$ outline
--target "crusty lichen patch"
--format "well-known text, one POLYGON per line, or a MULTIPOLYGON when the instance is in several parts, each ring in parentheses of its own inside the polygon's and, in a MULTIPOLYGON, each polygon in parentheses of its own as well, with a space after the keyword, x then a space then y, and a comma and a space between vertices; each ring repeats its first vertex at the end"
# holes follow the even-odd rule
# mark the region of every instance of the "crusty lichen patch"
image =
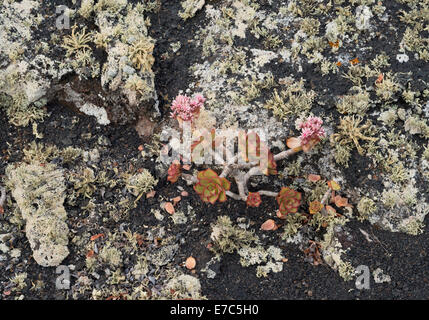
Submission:
POLYGON ((270 272, 282 272, 284 259, 281 248, 270 246, 266 249, 260 244, 260 239, 251 231, 246 230, 240 226, 235 226, 228 216, 220 216, 212 227, 211 240, 213 241, 213 245, 211 249, 219 257, 224 253, 232 253, 236 252, 240 257, 240 264, 245 267, 257 265, 256 272, 257 277, 267 277, 270 272))
POLYGON ((65 198, 65 180, 62 170, 51 164, 47 164, 35 162, 30 164, 21 163, 18 167, 11 165, 6 169, 7 183, 17 204, 21 214, 26 223, 25 229, 27 238, 33 251, 33 256, 38 264, 45 267, 58 265, 66 258, 69 253, 67 246, 68 242, 68 227, 66 223, 67 215, 63 205, 65 198))

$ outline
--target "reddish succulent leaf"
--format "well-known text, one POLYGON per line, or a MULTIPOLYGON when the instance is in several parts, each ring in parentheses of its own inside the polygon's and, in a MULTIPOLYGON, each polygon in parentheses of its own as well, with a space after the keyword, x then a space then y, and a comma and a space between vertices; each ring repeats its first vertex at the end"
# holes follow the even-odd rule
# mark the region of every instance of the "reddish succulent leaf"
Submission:
POLYGON ((320 175, 310 174, 308 176, 308 180, 312 182, 316 182, 320 180, 321 178, 321 176, 320 175))
POLYGON ((306 153, 310 151, 320 140, 318 139, 312 139, 306 144, 302 145, 302 150, 306 153))
POLYGON ((181 166, 180 164, 176 159, 170 166, 168 170, 168 175, 167 180, 173 183, 177 182, 181 174, 181 166))
POLYGON ((173 204, 169 202, 167 202, 166 204, 165 202, 164 208, 168 213, 172 215, 173 213, 174 215, 175 211, 173 204))
POLYGON ((269 219, 267 220, 261 225, 261 229, 265 231, 274 230, 276 227, 276 225, 274 221, 275 220, 269 219))
POLYGON ((335 200, 335 205, 338 207, 351 207, 350 203, 349 205, 348 203, 348 199, 340 196, 338 194, 336 197, 335 195, 334 202, 335 200))
POLYGON ((290 137, 292 138, 287 139, 286 143, 289 148, 292 149, 299 149, 301 146, 301 140, 299 138, 295 137, 290 137))
POLYGON ((196 259, 191 256, 187 258, 185 264, 186 268, 190 270, 194 269, 196 265, 196 259))
POLYGON ((181 201, 181 197, 179 196, 176 197, 171 200, 173 200, 173 204, 174 206, 179 202, 181 201))

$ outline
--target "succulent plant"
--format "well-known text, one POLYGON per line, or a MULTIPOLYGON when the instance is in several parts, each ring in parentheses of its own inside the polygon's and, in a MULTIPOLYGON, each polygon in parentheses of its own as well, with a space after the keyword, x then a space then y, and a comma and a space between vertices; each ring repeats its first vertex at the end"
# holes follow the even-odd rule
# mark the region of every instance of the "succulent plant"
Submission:
POLYGON ((260 194, 258 192, 252 193, 254 192, 249 192, 246 202, 247 206, 252 207, 259 207, 262 201, 261 200, 260 194))
POLYGON ((198 177, 198 182, 194 186, 194 190, 200 195, 201 199, 205 202, 209 202, 213 205, 218 199, 221 203, 226 201, 226 193, 230 188, 230 183, 227 179, 219 177, 217 173, 210 169, 202 171, 198 172, 197 179, 198 177))
POLYGON ((276 199, 279 205, 280 217, 284 217, 290 213, 296 213, 301 203, 301 193, 287 187, 283 187, 277 196, 276 199))
POLYGON ((300 124, 301 134, 300 139, 302 143, 302 145, 306 145, 310 143, 312 141, 317 141, 317 142, 322 138, 326 136, 325 130, 322 127, 323 122, 320 118, 316 117, 308 117, 305 122, 304 122, 300 124))
POLYGON ((203 106, 206 99, 200 94, 196 94, 192 99, 184 95, 178 95, 172 103, 171 108, 172 112, 171 117, 175 118, 179 118, 184 121, 193 121, 195 117, 199 114, 200 108, 203 106))
POLYGON ((323 122, 320 118, 316 117, 307 117, 306 121, 302 122, 299 126, 301 130, 301 134, 299 138, 294 137, 287 139, 287 146, 292 149, 293 149, 297 152, 301 151, 307 152, 311 150, 320 140, 326 136, 326 132, 322 127, 323 122))

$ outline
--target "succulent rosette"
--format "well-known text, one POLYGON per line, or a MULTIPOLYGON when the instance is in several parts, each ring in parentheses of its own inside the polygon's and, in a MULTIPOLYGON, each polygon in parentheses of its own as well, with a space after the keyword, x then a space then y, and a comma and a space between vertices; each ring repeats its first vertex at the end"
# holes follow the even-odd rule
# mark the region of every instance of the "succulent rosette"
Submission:
POLYGON ((230 182, 226 179, 222 177, 219 177, 217 173, 210 169, 198 172, 197 179, 198 177, 198 182, 194 186, 194 190, 200 195, 201 199, 205 202, 209 202, 213 205, 218 199, 221 203, 226 201, 226 193, 230 188, 230 182))
POLYGON ((247 206, 252 207, 260 207, 258 206, 262 203, 260 195, 258 192, 252 193, 254 192, 249 192, 246 202, 247 206))
POLYGON ((284 217, 290 213, 296 213, 301 203, 301 193, 287 187, 283 187, 279 193, 276 199, 279 205, 279 208, 280 214, 283 218, 284 217))

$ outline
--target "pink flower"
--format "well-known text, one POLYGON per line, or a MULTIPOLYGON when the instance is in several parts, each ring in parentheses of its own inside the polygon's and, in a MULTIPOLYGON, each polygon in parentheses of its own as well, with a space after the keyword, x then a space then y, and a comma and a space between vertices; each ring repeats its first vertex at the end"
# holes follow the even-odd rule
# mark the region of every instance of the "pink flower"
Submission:
POLYGON ((322 127, 323 122, 320 118, 316 117, 309 117, 306 121, 300 124, 301 132, 300 140, 302 145, 306 145, 307 144, 312 140, 318 141, 326 135, 325 131, 322 127))
POLYGON ((194 120, 194 117, 198 114, 200 109, 203 105, 206 99, 200 94, 196 94, 193 99, 192 99, 184 95, 178 95, 172 103, 171 108, 172 112, 171 117, 175 118, 180 117, 184 121, 190 121, 194 120))

